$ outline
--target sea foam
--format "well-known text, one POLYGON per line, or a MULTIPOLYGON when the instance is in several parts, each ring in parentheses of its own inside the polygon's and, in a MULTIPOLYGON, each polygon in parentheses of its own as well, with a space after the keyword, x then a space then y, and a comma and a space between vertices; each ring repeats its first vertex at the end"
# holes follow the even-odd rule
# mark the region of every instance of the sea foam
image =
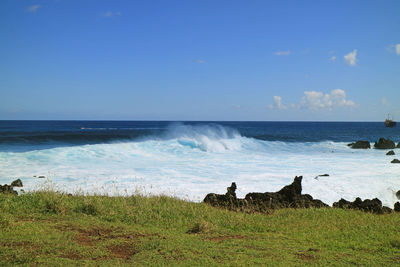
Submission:
POLYGON ((385 155, 385 151, 377 150, 351 150, 343 142, 297 142, 265 141, 241 136, 236 130, 218 125, 189 126, 180 124, 176 124, 169 127, 166 133, 161 136, 150 136, 137 141, 58 147, 17 152, 7 151, 0 152, 0 183, 8 183, 15 178, 21 178, 26 191, 37 189, 50 181, 57 189, 68 192, 103 193, 114 195, 135 194, 138 190, 145 194, 165 194, 200 202, 208 192, 224 193, 227 186, 234 180, 238 186, 238 196, 242 197, 249 192, 275 191, 290 183, 295 175, 303 175, 303 193, 307 193, 329 204, 342 198, 352 200, 356 197, 367 198, 377 197, 391 208, 396 201, 395 192, 400 189, 399 165, 389 163, 391 158, 385 155), (326 172, 330 176, 315 177, 326 172), (46 179, 34 177, 44 175, 46 179))

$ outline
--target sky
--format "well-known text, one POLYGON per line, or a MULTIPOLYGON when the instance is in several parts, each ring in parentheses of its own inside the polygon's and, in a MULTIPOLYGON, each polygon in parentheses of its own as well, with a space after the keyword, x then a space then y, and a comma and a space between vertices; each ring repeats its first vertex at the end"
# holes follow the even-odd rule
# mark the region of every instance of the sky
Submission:
POLYGON ((147 0, 139 1, 103 0, 1 0, 0 5, 0 119, 70 120, 217 120, 286 121, 383 121, 389 113, 400 121, 400 1, 352 1, 322 1, 206 0, 164 1, 147 0))

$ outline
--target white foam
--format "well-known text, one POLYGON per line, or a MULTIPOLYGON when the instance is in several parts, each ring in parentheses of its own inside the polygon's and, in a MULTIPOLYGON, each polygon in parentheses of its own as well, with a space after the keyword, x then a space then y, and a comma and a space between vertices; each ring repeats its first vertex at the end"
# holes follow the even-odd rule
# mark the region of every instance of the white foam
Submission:
POLYGON ((345 143, 326 142, 312 143, 292 143, 263 141, 242 137, 235 131, 218 126, 199 127, 175 125, 164 139, 145 140, 138 142, 103 144, 53 148, 26 152, 0 152, 0 183, 9 183, 15 178, 21 178, 24 184, 25 190, 33 190, 50 180, 58 190, 70 192, 106 193, 111 194, 134 194, 138 189, 144 193, 156 194, 163 193, 200 202, 208 192, 223 193, 233 180, 238 184, 238 196, 242 197, 249 192, 275 191, 290 183, 296 175, 303 175, 303 193, 307 193, 329 204, 342 198, 352 200, 356 197, 367 198, 379 197, 385 205, 392 207, 396 201, 395 192, 400 189, 400 165, 390 163, 392 157, 386 156, 385 151, 375 150, 353 150, 348 148, 345 143), (326 173, 331 176, 314 178, 318 175, 326 173), (44 175, 48 179, 39 179, 34 176, 44 175))

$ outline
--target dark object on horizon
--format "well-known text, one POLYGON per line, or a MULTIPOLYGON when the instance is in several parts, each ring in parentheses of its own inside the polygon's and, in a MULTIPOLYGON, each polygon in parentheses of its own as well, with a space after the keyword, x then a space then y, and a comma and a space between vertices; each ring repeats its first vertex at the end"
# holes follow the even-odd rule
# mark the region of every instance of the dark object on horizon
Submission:
POLYGON ((353 202, 348 201, 342 198, 337 202, 333 203, 333 207, 337 208, 348 209, 355 209, 378 214, 390 213, 393 211, 389 207, 383 206, 382 207, 382 203, 379 199, 375 198, 371 200, 366 198, 363 202, 358 196, 353 202))
POLYGON ((241 209, 250 208, 255 211, 263 211, 281 208, 305 208, 314 207, 318 208, 325 207, 329 207, 328 205, 319 200, 311 198, 313 197, 307 194, 301 195, 302 188, 301 184, 302 176, 296 176, 292 184, 284 187, 279 192, 251 193, 247 194, 244 199, 238 199, 235 194, 236 184, 232 183, 231 187, 227 187, 227 193, 223 195, 221 194, 209 193, 203 201, 213 206, 222 207, 233 209, 241 209))
POLYGON ((367 149, 371 148, 370 143, 369 141, 356 141, 355 143, 351 143, 347 145, 354 149, 367 149))
POLYGON ((321 174, 323 175, 318 175, 313 179, 318 179, 318 177, 327 177, 331 175, 328 174, 321 174))
POLYGON ((400 163, 400 160, 396 159, 394 159, 390 162, 393 163, 400 163))
POLYGON ((389 139, 381 138, 380 138, 378 142, 375 142, 374 147, 374 148, 381 149, 391 149, 395 148, 395 143, 389 139))
POLYGON ((36 177, 38 178, 45 178, 45 176, 41 175, 41 176, 36 177))
POLYGON ((387 155, 395 155, 395 152, 392 150, 390 150, 390 151, 385 154, 387 155))
POLYGON ((386 127, 388 127, 392 128, 396 126, 396 122, 393 120, 393 116, 391 120, 390 118, 390 116, 388 113, 388 116, 384 123, 386 127))
POLYGON ((16 187, 23 187, 22 181, 19 179, 16 180, 11 183, 11 186, 16 187))
POLYGON ((400 191, 399 189, 396 193, 396 196, 399 200, 400 198, 400 191))

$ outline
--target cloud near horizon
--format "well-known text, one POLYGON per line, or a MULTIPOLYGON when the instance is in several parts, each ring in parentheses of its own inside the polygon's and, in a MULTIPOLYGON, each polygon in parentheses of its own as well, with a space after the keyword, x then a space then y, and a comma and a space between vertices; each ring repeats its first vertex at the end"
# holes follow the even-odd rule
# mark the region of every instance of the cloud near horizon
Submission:
POLYGON ((291 53, 291 51, 289 50, 285 51, 278 51, 274 53, 275 55, 280 56, 289 56, 291 53))
POLYGON ((400 55, 400 44, 396 44, 395 46, 396 54, 399 55, 400 55))
POLYGON ((27 10, 28 12, 33 13, 37 12, 38 9, 41 8, 41 5, 32 5, 28 7, 27 10))
POLYGON ((122 16, 122 13, 120 12, 114 12, 108 11, 104 13, 103 12, 102 16, 108 18, 122 16))
MULTIPOLYGON (((304 94, 300 100, 299 104, 290 104, 289 107, 292 108, 297 108, 315 110, 323 110, 321 109, 331 110, 338 107, 355 107, 357 106, 354 101, 346 99, 346 92, 341 89, 334 89, 329 93, 325 93, 317 91, 304 91, 304 94)), ((273 96, 274 104, 271 104, 267 107, 270 109, 278 109, 280 110, 288 108, 282 103, 282 96, 273 96)))
POLYGON ((344 58, 345 62, 351 66, 356 66, 357 62, 357 49, 354 49, 353 51, 345 55, 344 58))
POLYGON ((286 106, 282 104, 282 97, 280 96, 273 96, 274 102, 274 104, 271 104, 267 107, 270 109, 278 109, 283 110, 281 109, 286 109, 286 106))

